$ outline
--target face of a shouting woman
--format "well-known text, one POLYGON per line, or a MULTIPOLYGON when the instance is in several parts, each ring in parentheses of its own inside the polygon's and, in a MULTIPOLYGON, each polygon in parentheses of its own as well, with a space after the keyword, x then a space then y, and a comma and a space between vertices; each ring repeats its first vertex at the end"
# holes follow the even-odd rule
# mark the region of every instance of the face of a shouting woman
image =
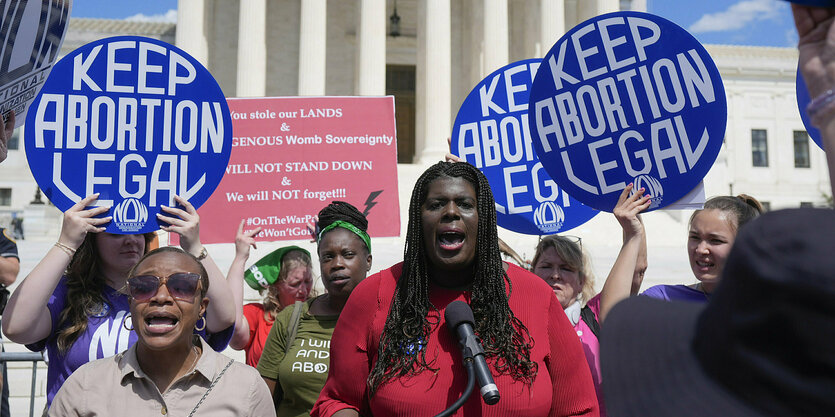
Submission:
POLYGON ((201 294, 202 283, 198 281, 189 286, 178 280, 184 275, 196 275, 200 281, 201 270, 197 262, 186 254, 171 252, 160 252, 148 257, 137 266, 131 279, 138 277, 160 277, 168 284, 143 286, 142 293, 148 293, 148 297, 137 298, 133 289, 130 304, 133 326, 141 342, 144 346, 153 350, 164 350, 178 345, 191 346, 191 338, 197 321, 204 313, 209 300, 201 294))
POLYGON ((439 272, 455 272, 464 270, 472 266, 475 261, 478 229, 478 217, 476 193, 472 184, 463 178, 457 177, 440 177, 429 183, 427 195, 421 207, 422 228, 425 251, 432 269, 439 272))

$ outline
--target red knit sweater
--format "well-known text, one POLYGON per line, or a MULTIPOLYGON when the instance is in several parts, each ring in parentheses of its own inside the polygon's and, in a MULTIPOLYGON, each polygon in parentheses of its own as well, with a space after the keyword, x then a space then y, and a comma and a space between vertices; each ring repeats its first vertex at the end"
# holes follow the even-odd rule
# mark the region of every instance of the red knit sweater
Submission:
MULTIPOLYGON (((331 367, 327 381, 311 413, 312 417, 329 417, 339 410, 347 408, 355 409, 363 416, 427 417, 437 414, 455 401, 465 389, 467 376, 461 364, 461 354, 457 341, 447 329, 443 317, 446 305, 455 300, 470 302, 471 293, 430 286, 430 301, 440 309, 440 317, 427 342, 427 357, 438 372, 424 371, 416 376, 392 380, 380 386, 373 397, 368 397, 366 380, 377 356, 378 344, 390 307, 397 279, 402 271, 402 263, 366 279, 354 290, 338 321, 331 344, 331 367)), ((552 291, 541 279, 523 269, 511 264, 507 271, 512 287, 509 303, 511 309, 528 329, 534 341, 531 357, 540 368, 531 387, 506 375, 499 375, 491 368, 501 396, 500 403, 491 406, 484 404, 476 388, 473 395, 454 416, 598 416, 597 402, 591 376, 580 342, 552 291)))

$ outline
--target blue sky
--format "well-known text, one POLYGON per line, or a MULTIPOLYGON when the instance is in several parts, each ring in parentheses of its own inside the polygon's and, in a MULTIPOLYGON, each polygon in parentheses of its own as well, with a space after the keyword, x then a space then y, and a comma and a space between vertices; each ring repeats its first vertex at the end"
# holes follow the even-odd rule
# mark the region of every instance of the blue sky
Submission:
MULTIPOLYGON (((688 30, 702 43, 765 46, 795 46, 797 38, 795 32, 788 2, 778 0, 647 0, 649 12, 665 17, 688 30)), ((72 14, 77 17, 146 20, 176 21, 177 0, 112 1, 114 0, 74 0, 72 14)))

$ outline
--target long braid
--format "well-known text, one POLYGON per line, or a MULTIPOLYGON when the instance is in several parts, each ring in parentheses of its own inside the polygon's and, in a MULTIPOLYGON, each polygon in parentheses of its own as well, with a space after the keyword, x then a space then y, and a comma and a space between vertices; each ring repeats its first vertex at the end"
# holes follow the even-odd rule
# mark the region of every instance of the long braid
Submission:
POLYGON ((478 225, 475 268, 471 304, 475 319, 475 332, 482 339, 486 355, 498 372, 530 384, 537 372, 537 365, 529 359, 533 341, 527 329, 509 308, 508 302, 510 282, 504 271, 500 255, 496 225, 495 203, 487 181, 481 172, 469 164, 441 162, 427 169, 417 181, 411 197, 403 269, 382 334, 378 351, 378 358, 368 378, 369 390, 373 394, 380 385, 393 378, 420 373, 425 370, 437 371, 432 366, 433 361, 425 356, 426 349, 418 348, 421 343, 425 344, 433 328, 440 324, 440 312, 429 300, 429 274, 426 266, 428 262, 423 241, 421 210, 431 183, 442 176, 463 178, 472 184, 477 194, 478 225))

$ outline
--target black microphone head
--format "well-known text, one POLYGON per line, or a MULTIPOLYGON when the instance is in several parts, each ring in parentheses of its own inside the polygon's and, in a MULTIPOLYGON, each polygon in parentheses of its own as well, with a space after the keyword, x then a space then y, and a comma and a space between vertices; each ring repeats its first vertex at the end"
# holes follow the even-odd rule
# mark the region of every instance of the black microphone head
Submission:
POLYGON ((454 331, 461 324, 467 322, 474 326, 474 318, 472 310, 468 304, 463 301, 458 300, 451 303, 446 307, 445 314, 445 319, 450 330, 454 331))

